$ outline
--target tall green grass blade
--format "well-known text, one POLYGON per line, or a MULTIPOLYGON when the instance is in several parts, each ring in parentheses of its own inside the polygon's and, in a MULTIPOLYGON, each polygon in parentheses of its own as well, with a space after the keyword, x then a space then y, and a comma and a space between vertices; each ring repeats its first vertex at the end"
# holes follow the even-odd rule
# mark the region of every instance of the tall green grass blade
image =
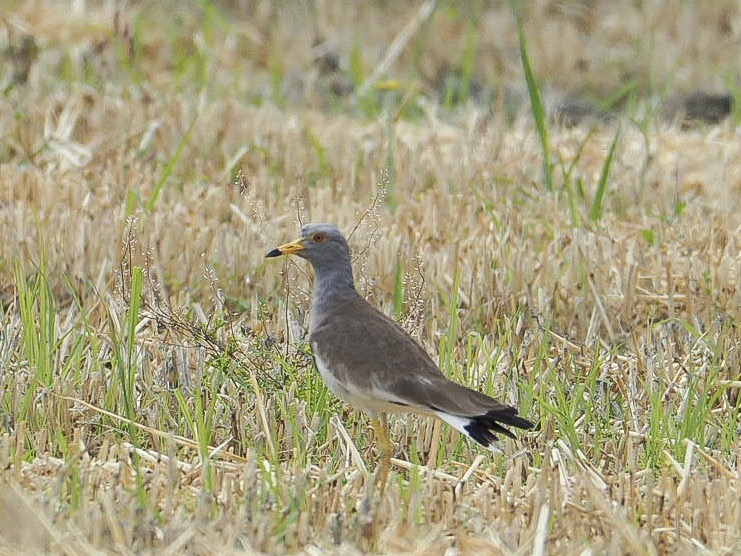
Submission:
POLYGON ((620 133, 619 128, 614 137, 608 152, 607 157, 602 167, 600 176, 589 216, 592 221, 596 222, 600 220, 603 214, 604 208, 604 199, 611 167, 618 142, 620 133))
POLYGON ((579 143, 577 150, 573 158, 567 167, 562 167, 562 178, 563 184, 562 188, 566 190, 568 198, 571 221, 571 226, 577 229, 581 224, 581 219, 579 213, 579 205, 577 202, 577 197, 582 200, 583 188, 575 188, 572 178, 573 172, 581 159, 585 147, 594 132, 594 128, 591 128, 584 140, 579 143))
POLYGON ((46 276, 45 258, 43 254, 35 277, 30 283, 23 271, 19 261, 15 261, 14 270, 19 312, 22 325, 22 343, 24 353, 33 377, 23 398, 18 416, 19 421, 31 419, 35 411, 35 399, 39 389, 51 387, 54 376, 55 355, 57 348, 56 319, 56 303, 46 276))
POLYGON ((326 147, 321 142, 317 136, 312 131, 307 129, 307 134, 310 144, 314 150, 319 167, 319 176, 326 178, 330 177, 331 173, 331 170, 326 151, 326 147))
POLYGON ((156 183, 152 193, 145 206, 146 213, 151 213, 154 209, 158 201, 162 189, 169 178, 180 159, 186 146, 189 142, 197 120, 197 114, 192 120, 184 135, 179 142, 175 152, 168 161, 160 177, 156 183))
POLYGON ((283 57, 277 38, 278 34, 277 26, 272 26, 270 34, 269 67, 269 71, 272 94, 272 102, 279 106, 283 100, 283 80, 284 76, 283 57))
POLYGON ((365 75, 362 57, 362 45, 360 33, 356 32, 353 38, 352 46, 349 55, 349 72, 353 82, 354 88, 357 91, 365 81, 365 75))
POLYGON ((549 137, 545 112, 538 88, 532 69, 527 48, 527 43, 523 24, 521 18, 518 13, 517 18, 517 26, 521 58, 524 73, 528 90, 533 118, 538 134, 540 140, 543 157, 543 175, 547 190, 552 191, 554 186, 553 183, 552 166, 550 158, 549 137))
POLYGON ((208 492, 212 492, 214 487, 213 467, 211 463, 210 445, 211 445, 214 428, 214 418, 217 405, 214 400, 203 399, 215 391, 209 385, 194 393, 195 406, 196 438, 199 445, 199 452, 202 465, 201 472, 204 486, 208 492))
POLYGON ((133 216, 135 212, 137 207, 141 201, 141 196, 136 190, 132 189, 128 189, 126 193, 125 202, 125 213, 126 217, 133 216))
POLYGON ((466 36, 466 45, 461 66, 461 74, 460 87, 458 99, 461 104, 465 104, 470 98, 475 62, 477 31, 477 26, 475 21, 471 20, 469 23, 466 36))
MULTIPOLYGON (((125 322, 124 356, 117 361, 118 376, 123 400, 123 413, 129 419, 134 420, 136 416, 136 377, 137 373, 136 354, 136 330, 139 320, 139 314, 142 304, 143 272, 142 267, 134 267, 131 274, 130 299, 125 322)), ((135 432, 132 427, 131 434, 135 432)))

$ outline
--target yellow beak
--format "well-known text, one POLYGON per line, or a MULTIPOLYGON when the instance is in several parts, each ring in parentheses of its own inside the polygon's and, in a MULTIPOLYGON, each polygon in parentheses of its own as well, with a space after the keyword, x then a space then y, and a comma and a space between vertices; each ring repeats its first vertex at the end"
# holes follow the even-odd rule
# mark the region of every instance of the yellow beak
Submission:
POLYGON ((303 243, 304 239, 302 238, 282 245, 268 252, 265 256, 266 258, 277 257, 283 255, 287 255, 294 254, 301 251, 305 249, 303 243))

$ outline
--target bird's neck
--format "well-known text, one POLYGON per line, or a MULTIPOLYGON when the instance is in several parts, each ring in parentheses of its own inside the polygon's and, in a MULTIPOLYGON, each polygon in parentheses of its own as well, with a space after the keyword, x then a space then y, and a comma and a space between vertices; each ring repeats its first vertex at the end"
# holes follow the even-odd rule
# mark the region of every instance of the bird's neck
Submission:
POLYGON ((351 265, 348 261, 348 265, 340 265, 324 268, 315 268, 315 283, 313 299, 313 305, 328 303, 344 298, 357 295, 354 283, 351 265))
POLYGON ((358 296, 354 284, 351 265, 348 260, 347 264, 337 265, 326 268, 315 268, 315 278, 314 291, 312 297, 311 314, 309 328, 310 335, 323 324, 323 319, 334 313, 333 309, 339 304, 358 296))

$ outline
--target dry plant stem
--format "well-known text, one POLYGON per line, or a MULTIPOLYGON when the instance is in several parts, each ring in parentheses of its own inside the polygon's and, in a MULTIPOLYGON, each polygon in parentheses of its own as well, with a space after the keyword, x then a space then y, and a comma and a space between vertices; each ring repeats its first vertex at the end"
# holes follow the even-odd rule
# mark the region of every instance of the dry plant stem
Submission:
POLYGON ((443 425, 440 421, 436 419, 433 423, 433 432, 431 442, 431 449, 428 456, 427 463, 427 467, 434 467, 437 461, 438 454, 443 425))
POLYGON ((364 476, 368 476, 368 471, 362 456, 359 451, 355 443, 352 439, 341 420, 337 415, 333 415, 330 419, 330 422, 337 431, 342 439, 351 457, 352 461, 358 469, 362 472, 364 476))
POLYGON ((423 23, 431 16, 435 9, 437 2, 436 0, 426 0, 394 40, 389 46, 383 59, 376 67, 371 75, 365 81, 358 90, 357 97, 361 98, 365 96, 378 79, 386 73, 394 62, 423 23))
MULTIPOLYGON (((198 450, 199 444, 194 440, 156 429, 136 422, 123 416, 111 412, 77 398, 62 395, 52 392, 51 394, 59 399, 69 401, 121 422, 139 429, 155 436, 165 439, 170 439, 177 444, 189 447, 198 450)), ((246 463, 248 460, 238 455, 223 451, 223 445, 221 448, 215 447, 209 447, 210 454, 215 455, 220 454, 220 457, 237 462, 246 463)))
POLYGON ((264 397, 263 399, 262 391, 253 373, 249 373, 250 380, 256 399, 256 403, 263 429, 264 435, 269 451, 273 458, 277 457, 277 452, 272 437, 272 432, 270 428, 265 408, 264 397))
POLYGON ((382 492, 385 490, 391 463, 391 458, 393 454, 393 445, 389 437, 387 415, 383 412, 379 412, 378 416, 371 420, 372 427, 374 431, 378 446, 380 458, 376 475, 376 484, 380 486, 382 492))

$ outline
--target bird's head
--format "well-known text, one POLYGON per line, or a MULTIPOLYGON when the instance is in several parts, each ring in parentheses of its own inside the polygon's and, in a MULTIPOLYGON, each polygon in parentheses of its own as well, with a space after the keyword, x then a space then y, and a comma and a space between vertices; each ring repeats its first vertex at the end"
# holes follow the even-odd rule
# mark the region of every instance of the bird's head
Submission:
POLYGON ((310 223, 301 228, 301 237, 294 241, 282 245, 268 252, 265 256, 269 258, 284 255, 296 255, 309 261, 315 269, 319 269, 334 266, 338 261, 349 262, 349 248, 346 240, 339 230, 331 224, 319 223, 310 223))

